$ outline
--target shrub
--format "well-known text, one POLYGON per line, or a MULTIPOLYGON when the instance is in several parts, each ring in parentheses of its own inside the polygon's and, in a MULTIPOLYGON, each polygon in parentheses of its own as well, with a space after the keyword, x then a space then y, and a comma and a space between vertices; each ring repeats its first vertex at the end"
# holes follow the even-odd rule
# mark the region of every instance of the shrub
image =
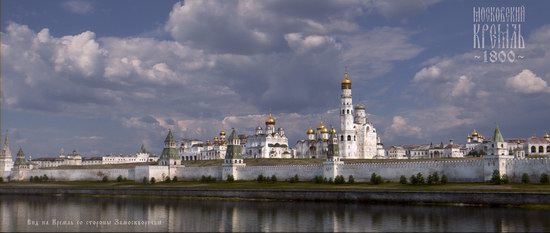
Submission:
POLYGON ((523 173, 521 178, 521 182, 524 184, 528 184, 530 181, 529 175, 527 173, 523 173))
POLYGON ((227 175, 227 180, 226 178, 227 182, 234 182, 235 180, 233 175, 227 175))
POLYGON ((398 181, 402 184, 407 184, 407 178, 403 175, 400 176, 400 181, 398 181))
POLYGON ((2 178, 0 175, 0 183, 4 182, 3 176, 2 178))
POLYGON ((333 178, 332 177, 328 179, 328 183, 332 183, 330 184, 334 183, 333 178))
POLYGON ((546 184, 550 183, 550 178, 548 174, 546 173, 542 173, 540 177, 540 183, 542 184, 546 184))
POLYGON ((143 177, 142 181, 145 185, 146 183, 147 185, 148 181, 147 177, 143 177))
POLYGON ((168 176, 166 177, 165 178, 165 182, 170 183, 171 182, 171 178, 168 176))
POLYGON ((156 181, 155 177, 151 177, 150 182, 151 184, 155 184, 156 182, 156 181))
POLYGON ((124 176, 123 181, 126 182, 127 180, 126 176, 125 178, 124 176))
MULTIPOLYGON (((314 178, 314 182, 317 184, 324 183, 323 177, 321 176, 315 176, 314 178)), ((326 179, 325 180, 326 182, 326 179)))
POLYGON ((509 179, 508 179, 507 175, 503 175, 501 181, 503 182, 501 183, 508 184, 509 183, 509 179))
POLYGON ((348 177, 348 183, 352 184, 355 183, 354 177, 351 175, 348 177))
POLYGON ((429 174, 427 178, 427 184, 431 184, 430 185, 434 183, 435 183, 433 179, 433 178, 432 174, 429 174))
POLYGON ((341 175, 339 175, 335 177, 334 182, 336 184, 344 184, 345 182, 345 178, 341 175))
POLYGON ((210 175, 207 177, 203 175, 200 180, 202 182, 215 182, 216 180, 215 178, 210 175))
POLYGON ((376 174, 377 173, 372 173, 370 180, 370 183, 376 185, 381 184, 383 181, 381 176, 376 174))
POLYGON ((418 183, 417 178, 415 175, 411 175, 411 177, 409 179, 410 183, 414 185, 418 183))
POLYGON ((34 176, 31 176, 29 180, 30 182, 34 182, 34 176))
POLYGON ((446 184, 447 182, 447 176, 444 174, 442 175, 440 180, 441 184, 446 184))
POLYGON ((44 181, 48 181, 49 179, 49 178, 45 173, 42 177, 43 182, 44 181))
POLYGON ((276 175, 272 175, 271 178, 271 182, 275 183, 276 181, 277 183, 277 179, 276 175))
POLYGON ((175 176, 172 178, 172 182, 177 182, 178 180, 177 176, 175 176))
POLYGON ((440 182, 440 178, 438 172, 434 172, 432 175, 433 182, 436 183, 440 182))
POLYGON ((503 180, 501 178, 499 170, 496 170, 496 168, 493 172, 490 182, 497 185, 501 184, 503 180))
POLYGON ((109 177, 105 176, 102 178, 102 182, 108 182, 108 178, 109 177))
POLYGON ((258 183, 264 182, 265 181, 265 177, 261 174, 259 175, 258 176, 256 180, 258 183))
POLYGON ((422 174, 422 173, 419 172, 416 176, 417 182, 419 184, 424 184, 425 182, 424 178, 422 174))
POLYGON ((290 183, 295 183, 299 181, 299 178, 297 174, 294 175, 296 176, 291 177, 289 180, 290 183))
POLYGON ((122 182, 123 181, 123 177, 120 175, 119 175, 116 180, 118 182, 122 182))

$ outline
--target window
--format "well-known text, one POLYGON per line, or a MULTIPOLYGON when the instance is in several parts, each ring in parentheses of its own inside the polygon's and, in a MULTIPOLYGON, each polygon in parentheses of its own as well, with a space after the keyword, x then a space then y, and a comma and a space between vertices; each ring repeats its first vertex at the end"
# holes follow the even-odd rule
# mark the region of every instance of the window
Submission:
POLYGON ((347 137, 348 142, 349 141, 351 141, 351 136, 349 134, 347 137))
POLYGON ((550 146, 547 146, 546 149, 546 153, 550 153, 550 146))
POLYGON ((533 146, 531 148, 531 153, 536 153, 536 148, 537 147, 533 146))
POLYGON ((544 147, 543 146, 539 146, 539 153, 544 153, 544 147))
POLYGON ((351 111, 347 110, 347 114, 350 114, 350 112, 351 111))
POLYGON ((341 141, 344 141, 344 137, 345 136, 341 135, 341 141))

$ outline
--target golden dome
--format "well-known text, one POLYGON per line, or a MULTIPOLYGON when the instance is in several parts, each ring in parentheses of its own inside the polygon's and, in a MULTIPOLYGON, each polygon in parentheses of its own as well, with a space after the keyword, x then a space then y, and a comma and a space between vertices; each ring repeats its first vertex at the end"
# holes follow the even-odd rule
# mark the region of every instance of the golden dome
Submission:
POLYGON ((271 113, 270 113, 266 120, 266 124, 273 125, 275 125, 275 119, 272 115, 271 113))
POLYGON ((347 71, 344 74, 344 76, 341 83, 341 88, 344 89, 351 89, 351 86, 352 82, 347 71))
POLYGON ((475 136, 479 136, 478 132, 474 129, 471 135, 473 136, 471 137, 475 136))
POLYGON ((321 133, 325 134, 323 133, 328 133, 329 132, 327 128, 325 127, 324 126, 321 130, 321 133))
POLYGON ((220 133, 220 136, 225 136, 226 134, 223 128, 220 133))
POLYGON ((336 134, 337 133, 335 128, 332 128, 330 132, 332 134, 336 134))
POLYGON ((310 127, 307 131, 306 133, 309 134, 314 134, 314 130, 310 127))
POLYGON ((468 135, 467 138, 470 139, 473 137, 470 135, 468 135))
POLYGON ((322 130, 322 129, 326 128, 323 122, 321 121, 320 120, 319 126, 317 128, 318 130, 322 130))
POLYGON ((550 136, 547 131, 544 135, 545 140, 546 139, 550 139, 550 136))

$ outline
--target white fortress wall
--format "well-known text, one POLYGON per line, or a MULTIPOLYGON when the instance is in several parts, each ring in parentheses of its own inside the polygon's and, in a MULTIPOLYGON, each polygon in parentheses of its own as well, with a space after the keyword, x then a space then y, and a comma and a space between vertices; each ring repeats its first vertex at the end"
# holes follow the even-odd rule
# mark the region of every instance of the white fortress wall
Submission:
POLYGON ((84 180, 95 181, 102 180, 105 175, 110 180, 116 180, 118 176, 121 176, 131 180, 134 178, 130 176, 130 169, 34 169, 32 170, 20 170, 18 180, 24 180, 29 181, 31 176, 40 176, 47 175, 49 179, 53 179, 59 181, 80 181, 84 180))
POLYGON ((390 180, 395 182, 399 181, 402 174, 408 179, 411 175, 415 175, 421 173, 426 180, 428 175, 435 172, 447 175, 448 181, 457 182, 478 182, 483 181, 483 174, 484 170, 482 160, 448 160, 446 161, 409 161, 370 163, 360 163, 339 165, 338 174, 343 176, 347 179, 351 174, 356 181, 370 181, 370 178, 373 172, 381 176, 383 180, 390 180))
POLYGON ((535 183, 539 182, 540 176, 543 173, 550 175, 550 158, 527 158, 525 159, 511 159, 507 160, 507 175, 510 180, 514 182, 521 182, 521 176, 525 173, 529 175, 530 181, 531 183, 535 183))
POLYGON ((191 180, 195 179, 199 181, 202 176, 208 177, 209 176, 216 178, 216 180, 220 180, 222 175, 222 166, 207 166, 203 167, 178 167, 175 173, 172 177, 175 175, 178 177, 178 180, 191 180))
POLYGON ((134 171, 134 176, 133 180, 137 182, 143 182, 144 177, 147 181, 150 181, 154 177, 157 182, 163 181, 166 177, 170 175, 170 171, 168 166, 165 166, 154 165, 150 166, 138 166, 133 169, 130 169, 134 171))
POLYGON ((282 165, 278 166, 247 166, 236 169, 239 174, 239 180, 252 180, 256 179, 260 175, 271 177, 272 175, 276 176, 278 181, 283 181, 292 177, 298 175, 299 180, 312 180, 316 176, 323 175, 322 171, 323 167, 322 165, 282 165))

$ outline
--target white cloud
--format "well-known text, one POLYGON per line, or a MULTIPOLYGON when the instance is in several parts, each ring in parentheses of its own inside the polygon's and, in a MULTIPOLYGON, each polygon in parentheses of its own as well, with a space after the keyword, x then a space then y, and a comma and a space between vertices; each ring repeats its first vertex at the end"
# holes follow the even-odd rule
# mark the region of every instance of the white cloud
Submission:
POLYGON ((541 93, 550 93, 550 87, 548 87, 547 82, 538 76, 528 69, 525 69, 513 77, 509 77, 506 81, 506 86, 511 90, 518 93, 532 94, 541 93))
POLYGON ((451 96, 456 97, 463 96, 469 94, 472 89, 474 85, 470 78, 464 75, 458 77, 456 84, 455 83, 453 90, 452 88, 451 96))
POLYGON ((79 14, 83 15, 86 14, 93 12, 94 8, 93 4, 92 3, 88 1, 78 0, 69 0, 71 1, 66 1, 61 4, 64 9, 72 13, 79 14))
POLYGON ((420 138, 424 135, 421 128, 417 126, 411 125, 405 117, 397 115, 393 117, 392 122, 390 127, 385 130, 384 136, 391 139, 391 138, 398 137, 407 137, 420 138))
POLYGON ((415 75, 413 81, 417 82, 433 80, 438 78, 441 74, 441 69, 436 66, 430 66, 432 67, 422 69, 418 72, 415 75))
POLYGON ((340 47, 338 44, 336 44, 334 39, 330 37, 326 36, 313 35, 305 36, 305 37, 300 33, 287 33, 284 37, 288 44, 290 48, 298 53, 304 53, 317 48, 321 48, 325 46, 329 46, 330 45, 337 49, 340 47))

